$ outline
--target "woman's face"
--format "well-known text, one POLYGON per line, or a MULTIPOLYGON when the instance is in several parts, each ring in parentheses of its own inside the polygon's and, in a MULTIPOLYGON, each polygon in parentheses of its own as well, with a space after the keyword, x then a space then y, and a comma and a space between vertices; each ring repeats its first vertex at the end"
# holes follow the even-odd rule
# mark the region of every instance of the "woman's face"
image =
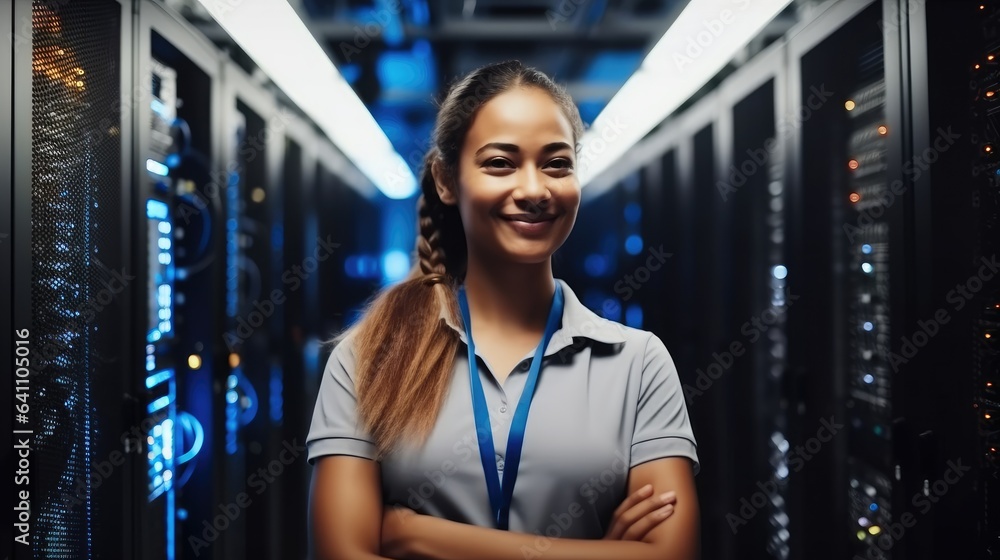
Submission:
POLYGON ((444 203, 458 205, 469 249, 481 257, 523 263, 543 263, 565 242, 574 225, 580 201, 580 186, 576 173, 573 128, 558 104, 543 90, 533 87, 517 87, 495 97, 480 107, 468 131, 459 157, 457 198, 438 181, 438 191, 444 203))

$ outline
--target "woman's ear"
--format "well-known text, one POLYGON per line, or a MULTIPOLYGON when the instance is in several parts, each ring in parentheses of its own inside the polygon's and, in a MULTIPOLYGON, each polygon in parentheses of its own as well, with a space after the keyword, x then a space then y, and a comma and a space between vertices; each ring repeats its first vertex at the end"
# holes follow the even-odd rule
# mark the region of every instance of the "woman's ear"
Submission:
POLYGON ((440 159, 436 159, 432 164, 431 170, 435 183, 437 193, 442 203, 449 205, 454 205, 458 202, 450 186, 450 178, 444 168, 444 166, 440 159))

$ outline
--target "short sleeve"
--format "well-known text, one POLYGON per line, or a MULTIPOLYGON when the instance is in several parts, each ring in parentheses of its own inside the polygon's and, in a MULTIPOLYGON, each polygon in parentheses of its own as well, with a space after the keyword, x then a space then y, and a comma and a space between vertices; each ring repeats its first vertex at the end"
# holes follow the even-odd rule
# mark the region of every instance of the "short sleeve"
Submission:
POLYGON ((672 358, 661 340, 655 334, 650 333, 645 352, 631 448, 631 467, 651 460, 673 456, 683 456, 692 460, 695 475, 700 471, 700 465, 696 451, 697 444, 692 429, 679 376, 672 358))
POLYGON ((371 459, 375 458, 375 447, 369 435, 359 427, 356 413, 357 401, 353 376, 355 363, 351 348, 352 338, 346 338, 335 346, 325 366, 306 443, 309 463, 313 465, 318 457, 328 455, 348 455, 371 459))

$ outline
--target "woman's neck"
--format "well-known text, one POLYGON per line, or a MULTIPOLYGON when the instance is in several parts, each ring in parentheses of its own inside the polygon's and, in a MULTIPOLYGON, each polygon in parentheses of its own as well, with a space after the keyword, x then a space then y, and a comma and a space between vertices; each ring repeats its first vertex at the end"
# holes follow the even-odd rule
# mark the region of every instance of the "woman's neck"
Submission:
POLYGON ((542 263, 528 264, 514 264, 494 261, 489 264, 470 255, 464 282, 473 328, 481 332, 508 332, 512 329, 534 333, 544 331, 555 288, 550 259, 542 263))

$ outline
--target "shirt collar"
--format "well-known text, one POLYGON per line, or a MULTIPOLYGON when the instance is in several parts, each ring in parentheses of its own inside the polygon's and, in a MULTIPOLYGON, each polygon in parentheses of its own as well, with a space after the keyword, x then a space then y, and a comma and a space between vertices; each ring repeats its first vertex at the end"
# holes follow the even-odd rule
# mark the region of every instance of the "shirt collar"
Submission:
MULTIPOLYGON (((561 326, 554 333, 546 354, 558 351, 573 343, 574 338, 585 338, 604 343, 612 344, 625 342, 624 327, 620 324, 601 317, 584 305, 565 281, 558 278, 554 278, 562 287, 564 303, 561 326)), ((444 321, 450 328, 457 332, 462 342, 468 344, 464 328, 453 320, 448 311, 446 306, 442 306, 439 315, 440 320, 444 321)))

